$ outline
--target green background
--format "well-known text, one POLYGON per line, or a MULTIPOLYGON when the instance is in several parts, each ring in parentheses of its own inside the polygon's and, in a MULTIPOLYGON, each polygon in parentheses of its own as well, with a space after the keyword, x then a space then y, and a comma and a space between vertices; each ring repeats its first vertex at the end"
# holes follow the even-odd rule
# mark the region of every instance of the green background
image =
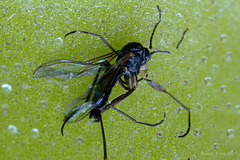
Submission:
MULTIPOLYGON (((37 160, 48 159, 103 159, 102 138, 99 124, 91 123, 87 118, 77 123, 67 124, 65 128, 65 136, 61 137, 60 130, 65 108, 72 100, 87 89, 83 88, 90 82, 85 79, 73 79, 66 81, 58 81, 51 79, 32 79, 32 73, 41 64, 54 59, 71 59, 81 61, 111 52, 98 38, 85 35, 75 34, 63 39, 66 33, 78 29, 89 31, 102 35, 116 50, 120 49, 129 42, 136 41, 142 43, 145 47, 149 47, 149 39, 153 28, 158 19, 157 4, 162 10, 162 21, 156 31, 153 41, 153 49, 169 50, 172 54, 154 54, 148 64, 149 69, 148 73, 149 78, 159 83, 183 103, 192 110, 192 127, 188 136, 181 138, 174 138, 181 130, 185 131, 187 127, 187 112, 182 109, 178 110, 179 105, 168 96, 154 90, 144 82, 140 83, 136 91, 129 97, 120 103, 116 107, 137 119, 145 122, 154 123, 161 120, 165 111, 167 116, 166 121, 162 125, 155 127, 149 127, 135 124, 120 114, 110 110, 103 114, 103 118, 107 142, 108 159, 188 159, 240 159, 240 129, 239 125, 240 107, 240 79, 240 23, 240 1, 236 0, 220 1, 215 0, 189 1, 129 1, 120 3, 115 1, 54 1, 36 1, 26 0, 22 1, 1 1, 0 37, 0 104, 1 108, 0 117, 0 159, 33 159, 37 160), (175 48, 183 32, 188 27, 190 28, 178 51, 175 48), (12 88, 5 88, 6 84, 12 88)), ((110 100, 123 93, 122 87, 116 86, 111 95, 110 100)))

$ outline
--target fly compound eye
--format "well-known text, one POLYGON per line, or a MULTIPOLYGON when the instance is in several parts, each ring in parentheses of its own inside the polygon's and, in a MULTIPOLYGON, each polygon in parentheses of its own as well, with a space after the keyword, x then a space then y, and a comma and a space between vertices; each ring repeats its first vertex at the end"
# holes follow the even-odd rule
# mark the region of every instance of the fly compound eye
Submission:
POLYGON ((148 49, 146 47, 145 49, 145 58, 146 62, 150 60, 151 59, 151 55, 148 49))

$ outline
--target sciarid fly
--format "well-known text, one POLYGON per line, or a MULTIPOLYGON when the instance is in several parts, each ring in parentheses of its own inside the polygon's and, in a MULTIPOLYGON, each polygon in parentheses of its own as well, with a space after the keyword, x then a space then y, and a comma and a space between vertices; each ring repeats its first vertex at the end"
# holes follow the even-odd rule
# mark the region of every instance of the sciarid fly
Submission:
MULTIPOLYGON (((81 33, 99 37, 99 38, 113 51, 105 55, 85 61, 77 61, 66 59, 53 60, 39 66, 34 73, 34 78, 58 77, 73 78, 78 78, 84 76, 91 75, 95 76, 90 88, 83 94, 75 99, 66 107, 63 124, 61 130, 63 136, 63 128, 67 122, 73 123, 81 120, 87 116, 94 119, 94 122, 100 122, 102 132, 104 155, 104 159, 107 160, 107 149, 102 117, 102 113, 110 109, 112 109, 125 116, 133 122, 149 126, 158 126, 163 122, 166 115, 165 112, 163 118, 160 122, 153 124, 138 121, 114 106, 129 96, 136 90, 137 86, 140 81, 146 81, 153 89, 167 94, 188 112, 188 126, 187 131, 182 135, 177 136, 180 137, 184 137, 189 133, 191 125, 190 122, 190 109, 188 108, 167 91, 159 84, 147 78, 147 69, 148 71, 147 63, 154 53, 171 53, 168 51, 156 50, 151 52, 148 50, 152 48, 152 41, 155 31, 161 20, 161 11, 158 5, 157 7, 159 14, 159 20, 156 24, 151 35, 149 48, 144 48, 141 43, 135 42, 128 43, 120 50, 116 50, 100 35, 93 33, 80 30, 73 31, 65 35, 65 37, 75 33, 81 33), (110 102, 107 102, 113 88, 117 81, 127 91, 110 102), (112 64, 111 63, 114 59, 116 59, 116 63, 112 64), (141 79, 139 77, 141 73, 141 79)), ((177 46, 178 47, 182 40, 186 31, 185 31, 181 40, 177 46)))

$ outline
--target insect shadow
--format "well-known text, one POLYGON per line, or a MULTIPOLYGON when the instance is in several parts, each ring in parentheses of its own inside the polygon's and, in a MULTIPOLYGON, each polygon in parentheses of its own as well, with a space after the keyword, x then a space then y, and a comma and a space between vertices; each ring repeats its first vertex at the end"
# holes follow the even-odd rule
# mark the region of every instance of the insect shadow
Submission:
MULTIPOLYGON (((99 37, 112 51, 112 52, 96 58, 91 59, 87 61, 80 61, 82 62, 66 59, 61 59, 50 61, 39 66, 35 71, 33 77, 38 78, 54 77, 52 78, 62 77, 67 79, 72 78, 77 78, 88 75, 95 75, 95 76, 90 88, 83 94, 75 99, 66 107, 63 124, 61 130, 62 136, 64 127, 67 122, 73 123, 81 120, 87 116, 94 119, 94 122, 100 122, 103 141, 104 159, 107 159, 107 150, 106 141, 102 117, 102 113, 110 109, 112 109, 123 115, 132 121, 136 123, 152 127, 160 125, 164 122, 166 115, 164 111, 163 119, 160 122, 152 124, 138 121, 114 106, 132 94, 136 89, 139 82, 145 80, 153 89, 167 94, 188 112, 188 128, 184 135, 180 135, 177 137, 184 137, 189 133, 191 125, 190 120, 190 109, 188 108, 178 100, 162 86, 152 80, 147 78, 147 73, 148 69, 147 64, 151 57, 155 53, 171 53, 168 51, 157 50, 150 52, 148 48, 144 48, 141 43, 135 42, 128 43, 120 50, 116 50, 100 35, 93 33, 80 30, 76 30, 66 34, 65 37, 75 33, 81 33, 99 37), (117 81, 127 92, 117 97, 109 103, 108 102, 109 95, 110 95, 113 88, 117 81), (116 62, 112 64, 109 63, 116 58, 116 62), (141 74, 141 78, 137 77, 141 74)), ((155 31, 161 20, 161 11, 158 5, 157 7, 159 14, 159 20, 156 24, 151 35, 149 48, 152 49, 152 41, 155 31)), ((186 30, 183 35, 181 40, 177 46, 178 47, 182 41, 187 30, 186 30)))

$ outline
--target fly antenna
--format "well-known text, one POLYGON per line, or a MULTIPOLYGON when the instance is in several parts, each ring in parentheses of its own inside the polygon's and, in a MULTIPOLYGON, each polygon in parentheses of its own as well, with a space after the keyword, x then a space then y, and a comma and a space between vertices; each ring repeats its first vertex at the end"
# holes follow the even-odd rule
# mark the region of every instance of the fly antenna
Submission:
POLYGON ((168 51, 164 51, 158 50, 156 51, 150 52, 151 55, 155 53, 166 53, 170 54, 172 52, 168 51))
POLYGON ((152 41, 155 31, 157 27, 161 21, 161 10, 157 4, 157 8, 159 12, 159 20, 154 27, 153 31, 150 38, 150 44, 149 48, 152 49, 152 41))
POLYGON ((178 49, 185 36, 186 32, 190 29, 188 27, 183 33, 182 37, 178 44, 177 43, 176 49, 178 49))

